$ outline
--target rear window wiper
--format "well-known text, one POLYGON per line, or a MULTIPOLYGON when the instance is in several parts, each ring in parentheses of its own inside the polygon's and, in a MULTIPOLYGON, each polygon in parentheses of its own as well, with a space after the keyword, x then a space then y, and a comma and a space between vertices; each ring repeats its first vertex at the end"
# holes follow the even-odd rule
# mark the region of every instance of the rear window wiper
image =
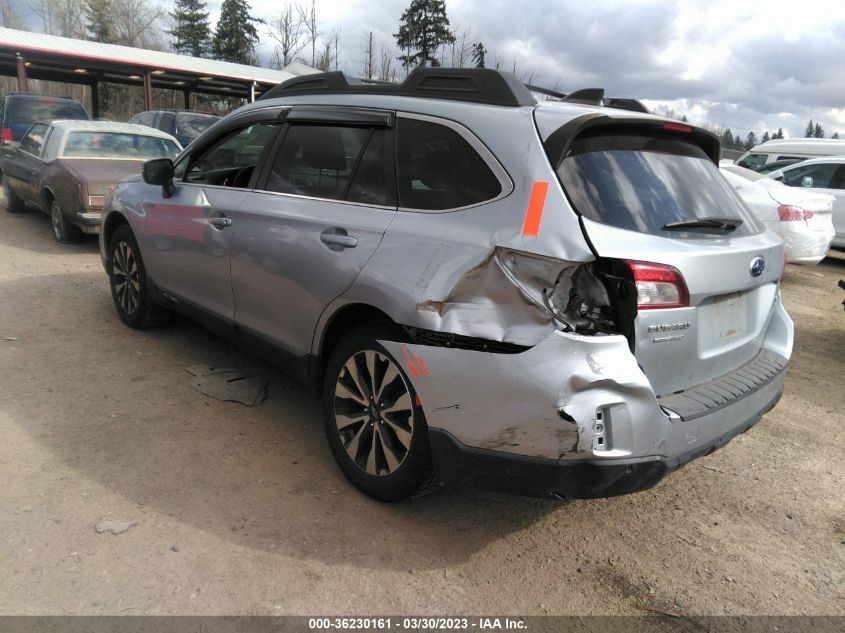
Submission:
POLYGON ((693 220, 673 222, 662 225, 663 230, 707 229, 714 229, 723 230, 729 232, 733 231, 743 223, 743 220, 736 218, 697 218, 693 220))

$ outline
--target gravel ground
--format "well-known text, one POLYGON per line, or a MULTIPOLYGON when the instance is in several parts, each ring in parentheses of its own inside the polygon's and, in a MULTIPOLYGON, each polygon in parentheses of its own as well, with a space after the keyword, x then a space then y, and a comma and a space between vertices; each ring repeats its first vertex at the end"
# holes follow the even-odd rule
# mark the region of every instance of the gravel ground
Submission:
POLYGON ((183 319, 159 331, 135 332, 122 325, 115 314, 94 240, 68 246, 53 243, 47 217, 35 212, 17 216, 0 211, 0 476, 0 608, 1 614, 642 614, 647 607, 692 614, 845 614, 845 432, 845 314, 836 280, 845 277, 845 253, 835 253, 818 267, 789 267, 783 286, 784 301, 796 324, 796 346, 782 402, 752 430, 709 457, 695 461, 648 491, 620 498, 565 503, 474 492, 441 492, 393 506, 372 502, 351 488, 336 469, 322 435, 317 401, 274 369, 183 319), (199 364, 261 368, 270 379, 269 398, 257 408, 216 401, 191 388, 186 367, 199 364), (116 533, 94 529, 102 520, 127 522, 116 533))

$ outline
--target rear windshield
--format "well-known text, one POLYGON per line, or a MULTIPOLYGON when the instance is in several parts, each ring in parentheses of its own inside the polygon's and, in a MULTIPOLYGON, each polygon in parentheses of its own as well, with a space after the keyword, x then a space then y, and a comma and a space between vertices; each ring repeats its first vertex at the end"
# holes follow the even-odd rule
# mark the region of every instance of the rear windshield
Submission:
POLYGON ((220 118, 213 115, 205 114, 183 113, 178 113, 176 116, 178 133, 182 136, 193 140, 218 120, 220 118))
POLYGON ((71 132, 66 140, 62 156, 69 158, 108 158, 131 159, 174 158, 179 152, 179 148, 176 143, 171 140, 144 135, 127 133, 103 132, 71 132))
POLYGON ((562 184, 578 212, 593 221, 623 229, 667 237, 688 237, 725 236, 725 230, 709 229, 689 231, 662 228, 668 224, 706 218, 726 218, 743 220, 741 224, 729 234, 735 236, 753 234, 761 230, 744 205, 700 147, 673 137, 633 134, 585 135, 575 140, 557 170, 562 184))
POLYGON ((79 103, 74 101, 43 98, 37 99, 15 99, 11 100, 6 118, 7 126, 18 125, 30 125, 36 121, 43 121, 47 122, 64 119, 85 120, 89 118, 85 110, 79 103))

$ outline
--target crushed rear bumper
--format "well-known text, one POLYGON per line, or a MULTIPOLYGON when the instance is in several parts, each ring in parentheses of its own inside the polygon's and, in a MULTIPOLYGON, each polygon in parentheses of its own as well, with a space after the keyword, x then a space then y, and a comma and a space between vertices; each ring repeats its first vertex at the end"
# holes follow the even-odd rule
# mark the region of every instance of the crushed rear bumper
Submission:
POLYGON ((692 459, 711 452, 755 424, 780 399, 793 340, 793 324, 778 301, 762 341, 759 354, 732 372, 679 394, 658 398, 622 336, 583 336, 556 330, 537 345, 519 353, 493 353, 440 346, 380 341, 403 366, 420 399, 430 431, 432 455, 436 473, 446 484, 489 488, 538 496, 590 497, 613 496, 645 489, 692 459))

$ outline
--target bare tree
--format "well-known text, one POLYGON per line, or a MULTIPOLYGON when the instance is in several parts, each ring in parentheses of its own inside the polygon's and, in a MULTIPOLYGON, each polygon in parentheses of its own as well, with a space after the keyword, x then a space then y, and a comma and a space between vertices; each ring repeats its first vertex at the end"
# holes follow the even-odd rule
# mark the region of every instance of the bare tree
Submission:
POLYGON ((42 20, 44 33, 74 38, 83 38, 85 34, 84 18, 85 14, 83 0, 32 0, 29 4, 30 9, 42 20))
POLYGON ((363 50, 365 56, 364 61, 364 70, 363 74, 366 79, 373 79, 375 72, 374 36, 372 30, 368 34, 367 40, 363 50))
POLYGON ((381 81, 396 81, 396 71, 392 68, 392 64, 395 54, 393 50, 382 44, 380 51, 380 63, 378 75, 378 79, 381 81))
POLYGON ((457 25, 454 31, 455 37, 455 41, 449 45, 451 54, 451 67, 464 68, 471 57, 473 45, 471 27, 463 28, 457 25))
POLYGON ((268 23, 268 34, 277 43, 274 54, 278 64, 279 68, 284 68, 291 63, 307 44, 306 34, 302 17, 292 4, 285 4, 278 16, 268 23))
POLYGON ((146 0, 115 0, 114 5, 114 32, 117 43, 127 46, 158 50, 163 50, 162 32, 160 22, 164 17, 164 11, 157 5, 152 5, 146 0))
POLYGON ((13 7, 11 0, 0 0, 0 26, 17 29, 21 28, 24 24, 17 12, 13 7))
POLYGON ((307 4, 303 5, 297 5, 297 10, 299 14, 301 23, 305 30, 307 41, 310 41, 312 54, 311 61, 311 67, 316 66, 316 43, 319 36, 315 0, 312 0, 310 7, 307 4))
POLYGON ((332 31, 332 37, 334 48, 334 69, 336 72, 339 68, 339 41, 340 29, 335 30, 333 26, 332 31))
POLYGON ((316 60, 314 67, 321 71, 325 72, 330 71, 333 60, 333 43, 330 39, 322 43, 321 51, 316 60))

